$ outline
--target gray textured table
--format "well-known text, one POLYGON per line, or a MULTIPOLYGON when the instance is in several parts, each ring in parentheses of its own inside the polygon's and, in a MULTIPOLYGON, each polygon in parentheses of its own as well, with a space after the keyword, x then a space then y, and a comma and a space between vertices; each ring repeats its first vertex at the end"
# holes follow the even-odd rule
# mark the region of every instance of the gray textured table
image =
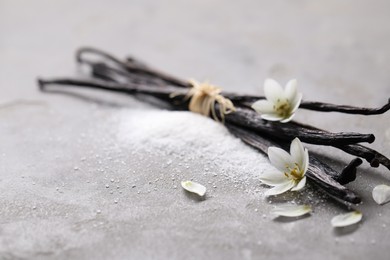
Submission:
MULTIPOLYGON (((256 163, 261 168, 267 163, 265 158, 233 138, 220 126, 200 116, 160 111, 129 97, 99 92, 82 92, 90 100, 64 95, 48 95, 37 92, 36 76, 74 76, 79 74, 72 55, 78 46, 91 45, 105 49, 121 56, 132 54, 160 68, 183 78, 207 79, 229 90, 255 94, 262 92, 264 78, 272 77, 281 82, 297 77, 301 89, 307 99, 363 106, 376 106, 384 104, 390 95, 390 5, 388 1, 238 1, 107 1, 30 1, 0 0, 0 141, 0 259, 7 259, 322 259, 388 259, 390 235, 390 205, 377 206, 371 198, 371 190, 377 184, 390 182, 389 171, 384 168, 370 169, 365 165, 360 168, 357 181, 349 186, 360 194, 365 202, 358 207, 364 212, 364 221, 351 229, 333 230, 329 219, 345 210, 309 187, 297 200, 308 201, 314 205, 316 211, 309 217, 294 221, 274 220, 269 213, 273 206, 262 195, 265 190, 256 177, 256 163), (194 178, 209 187, 207 200, 200 202, 195 201, 180 190, 180 180, 194 178), (213 139, 200 130, 179 128, 190 117, 214 134, 220 132, 223 139, 213 139), (224 155, 228 147, 221 145, 222 141, 239 150, 224 155), (180 141, 184 130, 194 137, 180 141), (166 127, 174 121, 178 131, 166 127), (200 146, 196 141, 198 134, 204 141, 200 146), (145 140, 144 129, 151 136, 145 140)), ((303 111, 295 118, 334 131, 357 131, 376 134, 377 139, 372 147, 390 155, 390 115, 370 117, 312 113, 303 111)), ((327 160, 338 169, 351 158, 335 150, 309 147, 330 156, 327 160)))

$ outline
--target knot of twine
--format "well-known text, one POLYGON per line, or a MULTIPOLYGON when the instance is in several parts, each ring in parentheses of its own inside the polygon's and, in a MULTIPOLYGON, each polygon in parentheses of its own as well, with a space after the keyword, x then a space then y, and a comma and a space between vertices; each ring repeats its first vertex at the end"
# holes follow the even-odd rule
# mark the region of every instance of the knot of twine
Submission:
POLYGON ((208 116, 212 115, 213 119, 219 122, 221 121, 223 124, 225 117, 225 115, 235 111, 236 110, 231 100, 224 97, 220 94, 222 90, 219 88, 206 82, 204 83, 200 83, 194 80, 190 80, 189 83, 193 86, 186 95, 186 99, 190 99, 189 106, 189 110, 193 112, 208 116), (218 117, 214 107, 217 102, 219 106, 219 117, 218 117))

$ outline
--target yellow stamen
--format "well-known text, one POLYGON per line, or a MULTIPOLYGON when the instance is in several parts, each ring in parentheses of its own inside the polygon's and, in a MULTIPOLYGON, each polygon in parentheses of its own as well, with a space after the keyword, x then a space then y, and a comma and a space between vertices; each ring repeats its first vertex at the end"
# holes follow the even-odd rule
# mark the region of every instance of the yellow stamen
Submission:
POLYGON ((273 106, 274 111, 280 116, 284 118, 290 116, 291 112, 291 105, 288 99, 282 98, 284 99, 280 99, 280 97, 273 106))
POLYGON ((286 177, 290 178, 296 181, 300 181, 303 177, 303 173, 300 169, 297 163, 295 163, 295 167, 291 169, 290 167, 286 167, 287 169, 287 174, 286 172, 284 173, 286 177))

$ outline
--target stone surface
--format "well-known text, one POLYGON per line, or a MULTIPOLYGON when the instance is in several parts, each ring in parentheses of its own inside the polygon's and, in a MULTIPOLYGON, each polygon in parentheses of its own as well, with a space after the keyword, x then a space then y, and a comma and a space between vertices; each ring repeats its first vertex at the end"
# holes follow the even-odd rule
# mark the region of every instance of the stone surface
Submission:
MULTIPOLYGON (((265 190, 256 177, 256 162, 262 171, 267 160, 229 135, 221 126, 219 130, 208 119, 193 115, 167 115, 130 97, 99 92, 83 91, 79 96, 39 94, 35 81, 38 76, 75 76, 79 74, 74 62, 73 53, 77 47, 90 45, 106 49, 119 56, 132 54, 163 70, 185 78, 207 79, 229 90, 245 93, 261 93, 263 80, 270 76, 284 83, 291 78, 297 78, 305 98, 343 104, 374 106, 383 105, 390 95, 390 5, 388 1, 280 1, 227 1, 217 0, 177 1, 64 1, 32 1, 0 0, 0 7, 0 163, 0 259, 265 259, 388 259, 390 234, 389 204, 378 207, 371 197, 371 191, 376 184, 390 183, 389 171, 383 167, 372 169, 365 165, 360 168, 357 181, 348 186, 362 196, 364 203, 358 207, 364 214, 364 221, 355 227, 336 230, 330 226, 332 216, 345 212, 343 208, 310 187, 298 197, 288 195, 268 202, 262 195, 265 190), (188 147, 197 141, 196 131, 189 131, 194 137, 181 142, 178 131, 168 134, 157 129, 149 129, 150 139, 127 138, 126 131, 130 133, 153 124, 159 113, 168 120, 203 120, 207 130, 220 131, 245 157, 236 151, 226 154, 220 140, 211 139, 199 128, 208 156, 204 158, 195 150, 188 152, 188 147), (311 203, 315 210, 311 216, 297 220, 274 219, 269 213, 273 205, 285 200, 311 203), (180 181, 191 178, 208 187, 207 200, 199 201, 180 190, 180 181), (137 126, 137 117, 144 118, 141 125, 137 126), (169 143, 154 142, 164 137, 169 143), (134 124, 122 124, 130 117, 134 124), (155 116, 145 117, 149 113, 155 116)), ((296 119, 333 131, 355 131, 374 134, 378 137, 372 146, 390 156, 390 115, 369 117, 301 111, 296 119)), ((312 150, 324 152, 326 160, 339 169, 351 158, 331 148, 309 146, 312 150)))

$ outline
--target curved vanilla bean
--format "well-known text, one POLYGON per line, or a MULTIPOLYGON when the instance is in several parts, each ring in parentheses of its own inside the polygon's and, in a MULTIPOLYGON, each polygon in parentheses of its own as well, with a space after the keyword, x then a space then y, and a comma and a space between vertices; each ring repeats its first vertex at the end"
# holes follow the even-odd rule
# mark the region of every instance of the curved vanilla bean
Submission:
POLYGON ((76 52, 76 61, 81 64, 88 64, 90 65, 96 62, 83 58, 83 56, 86 54, 92 54, 106 59, 112 62, 120 67, 122 67, 122 61, 114 56, 108 53, 98 49, 90 47, 80 47, 76 52))
POLYGON ((339 145, 363 142, 367 142, 371 143, 375 140, 375 136, 371 134, 349 133, 331 133, 321 130, 313 130, 298 126, 292 127, 290 123, 282 123, 263 120, 257 113, 248 109, 237 108, 235 112, 225 116, 226 121, 234 124, 243 126, 267 135, 289 141, 297 137, 303 142, 322 145, 339 145))
POLYGON ((382 154, 372 149, 362 145, 356 144, 351 144, 347 145, 336 145, 335 147, 339 148, 345 152, 365 159, 370 163, 371 167, 379 167, 380 164, 384 166, 390 170, 390 159, 385 156, 382 154))
POLYGON ((147 76, 140 74, 133 74, 125 70, 122 70, 108 66, 104 63, 91 63, 90 65, 92 69, 92 75, 98 78, 105 80, 126 84, 126 83, 135 84, 139 84, 155 86, 160 86, 166 87, 168 83, 158 78, 147 76))
POLYGON ((91 65, 92 62, 83 58, 83 55, 88 54, 92 54, 100 56, 109 60, 114 63, 121 68, 133 73, 138 73, 147 75, 161 79, 167 83, 175 86, 182 87, 189 87, 191 86, 189 82, 181 80, 177 78, 160 71, 151 68, 147 66, 142 62, 139 62, 134 59, 128 59, 126 63, 105 52, 91 47, 83 47, 78 49, 76 53, 76 59, 79 63, 83 63, 91 65))
POLYGON ((343 169, 341 173, 335 180, 339 182, 339 183, 343 185, 351 182, 355 180, 356 178, 357 167, 361 165, 364 162, 359 158, 355 158, 343 169))
MULTIPOLYGON (((339 183, 337 181, 333 180, 331 176, 336 177, 339 175, 337 172, 327 165, 316 159, 313 155, 309 155, 309 166, 307 171, 306 176, 324 191, 329 194, 338 198, 344 201, 356 204, 361 202, 361 199, 354 193, 350 190, 343 186, 339 183)), ((239 138, 244 142, 249 145, 267 155, 268 147, 272 146, 276 146, 280 147, 281 145, 263 137, 249 130, 240 128, 232 124, 226 123, 226 127, 228 128, 230 132, 239 138)))

